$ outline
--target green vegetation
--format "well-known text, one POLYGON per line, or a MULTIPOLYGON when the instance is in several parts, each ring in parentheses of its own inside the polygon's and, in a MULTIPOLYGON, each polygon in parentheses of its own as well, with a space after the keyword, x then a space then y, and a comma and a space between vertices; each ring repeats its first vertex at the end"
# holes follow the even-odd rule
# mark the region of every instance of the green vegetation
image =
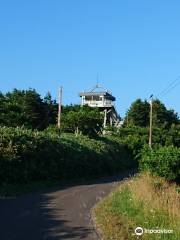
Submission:
MULTIPOLYGON (((5 94, 0 93, 0 126, 17 127, 23 127, 34 130, 34 129, 42 131, 50 126, 55 126, 57 122, 57 118, 58 106, 55 100, 53 100, 50 93, 48 92, 43 100, 38 93, 33 89, 25 90, 20 90, 14 89, 13 91, 5 94)), ((82 107, 78 105, 72 105, 68 106, 62 106, 61 131, 64 132, 87 135, 91 137, 97 137, 102 131, 103 120, 103 116, 98 109, 93 109, 87 106, 82 107)))
POLYGON ((153 103, 153 146, 151 150, 148 146, 149 124, 149 103, 139 99, 133 103, 127 112, 124 124, 121 128, 110 127, 106 128, 107 136, 102 136, 103 128, 103 114, 97 109, 93 109, 87 106, 83 107, 78 105, 62 106, 61 137, 56 128, 58 106, 49 93, 42 99, 36 91, 31 89, 22 91, 16 89, 12 92, 5 94, 0 93, 0 196, 6 196, 54 185, 63 181, 75 181, 118 173, 125 170, 138 167, 142 174, 124 183, 106 199, 98 205, 95 210, 96 222, 106 240, 133 239, 138 239, 134 234, 134 229, 138 226, 150 229, 162 228, 175 230, 173 234, 169 235, 160 234, 156 235, 144 234, 141 239, 164 239, 179 240, 178 229, 180 229, 179 194, 176 186, 167 182, 180 181, 180 122, 176 112, 166 109, 165 105, 156 99, 153 103))
POLYGON ((71 179, 91 177, 105 175, 109 175, 134 166, 131 156, 123 145, 115 141, 104 138, 98 139, 100 140, 91 139, 85 136, 76 136, 72 134, 63 134, 60 139, 57 134, 46 131, 42 132, 29 130, 21 128, 16 128, 0 127, 0 181, 1 185, 7 184, 26 183, 37 181, 71 179))
POLYGON ((122 184, 108 197, 104 201, 100 202, 94 210, 94 214, 97 226, 102 234, 104 239, 111 240, 143 239, 152 240, 156 239, 169 240, 173 240, 180 239, 180 198, 178 186, 174 184, 170 184, 170 182, 180 183, 180 123, 176 113, 172 110, 167 110, 163 104, 158 100, 153 101, 153 146, 151 150, 148 145, 149 126, 149 105, 147 101, 143 101, 139 99, 133 103, 127 113, 123 127, 119 129, 111 128, 107 129, 111 132, 111 137, 124 144, 127 148, 129 152, 133 155, 135 162, 138 161, 139 165, 140 175, 127 181, 122 184), (136 236, 135 231, 136 227, 141 227, 144 229, 166 229, 173 230, 173 234, 151 234, 145 233, 141 236, 136 236))
MULTIPOLYGON (((134 102, 133 102, 130 108, 127 112, 125 120, 125 124, 128 125, 132 125, 142 127, 148 127, 149 125, 149 104, 146 99, 144 102, 140 99, 138 99, 134 102)), ((177 113, 174 112, 174 110, 168 110, 165 106, 160 100, 156 99, 154 100, 153 101, 153 123, 154 127, 160 127, 164 126, 165 127, 169 127, 173 124, 177 124, 179 121, 177 113)))
POLYGON ((144 147, 141 153, 140 168, 143 171, 148 171, 154 174, 164 177, 169 180, 174 180, 179 181, 180 179, 180 148, 174 147, 173 146, 154 148, 156 149, 151 149, 150 150, 148 146, 144 147))
POLYGON ((57 181, 72 179, 88 178, 97 176, 113 174, 125 169, 137 166, 136 162, 132 160, 131 154, 125 146, 115 139, 109 139, 106 137, 101 137, 103 121, 103 116, 98 109, 93 109, 87 106, 83 107, 77 105, 63 106, 61 120, 61 136, 60 138, 56 127, 57 119, 57 113, 58 107, 56 101, 52 99, 50 92, 43 99, 34 89, 24 90, 14 90, 5 94, 0 93, 0 188, 2 193, 14 192, 22 187, 27 185, 31 188, 35 183, 39 184, 57 181))
POLYGON ((51 98, 49 93, 43 100, 40 96, 34 89, 30 89, 25 91, 21 90, 14 89, 13 91, 5 94, 0 93, 0 125, 3 126, 15 127, 19 126, 23 126, 27 128, 42 130, 46 128, 50 124, 55 124, 56 120, 55 119, 55 115, 56 117, 55 111, 57 108, 57 104, 51 98))
POLYGON ((127 127, 123 127, 117 130, 119 131, 112 135, 117 138, 121 142, 125 144, 130 152, 132 153, 135 159, 138 159, 139 157, 140 152, 143 146, 148 143, 148 129, 146 128, 142 128, 135 126, 131 126, 127 127))
POLYGON ((163 240, 176 240, 180 238, 180 198, 179 194, 176 190, 177 186, 168 184, 165 180, 159 177, 153 177, 148 174, 140 174, 140 175, 130 180, 126 181, 122 184, 106 199, 98 204, 94 211, 97 227, 100 228, 104 240, 108 240, 143 239, 152 240, 156 239, 163 240), (140 238, 134 234, 136 227, 141 227, 144 229, 162 229, 173 230, 173 234, 152 234, 144 233, 140 238))
POLYGON ((180 171, 179 173, 180 165, 180 157, 179 153, 180 141, 180 124, 172 124, 170 128, 160 127, 153 127, 153 149, 150 149, 148 145, 148 135, 149 131, 148 128, 141 128, 137 126, 121 127, 118 131, 112 132, 111 138, 117 139, 120 142, 124 144, 134 157, 135 161, 139 161, 140 170, 145 170, 163 177, 165 177, 169 180, 179 181, 180 177, 180 171))
MULTIPOLYGON (((76 105, 62 106, 61 128, 61 132, 72 134, 71 137, 64 135, 59 139, 56 128, 57 112, 58 107, 56 101, 52 99, 50 92, 42 99, 38 93, 33 89, 25 90, 14 90, 5 94, 0 93, 0 131, 1 135, 0 148, 0 164, 1 168, 0 173, 0 179, 11 182, 25 182, 44 179, 55 179, 60 177, 67 178, 74 176, 71 169, 78 168, 75 177, 88 174, 96 174, 111 173, 119 169, 116 162, 120 158, 118 150, 120 145, 133 156, 132 166, 137 166, 137 161, 139 161, 141 170, 151 171, 170 180, 179 180, 179 174, 178 170, 180 163, 179 153, 180 141, 180 124, 177 114, 172 110, 168 110, 163 103, 156 99, 153 103, 153 150, 149 150, 146 146, 148 143, 149 107, 149 103, 140 99, 136 100, 131 106, 126 115, 124 126, 118 129, 112 127, 106 130, 111 136, 101 137, 103 126, 103 114, 97 109, 93 109, 87 106, 83 107, 76 105), (99 159, 104 157, 112 160, 110 165, 102 163, 99 159), (92 169, 93 162, 98 161, 92 169), (100 164, 101 167, 96 168, 96 164, 100 164), (93 156, 90 164, 91 155, 93 156)), ((126 164, 126 160, 122 165, 126 164)))
POLYGON ((103 125, 103 115, 101 114, 100 113, 98 109, 93 109, 87 106, 82 107, 78 106, 79 107, 73 108, 71 107, 68 112, 67 109, 69 107, 64 108, 64 114, 62 114, 62 131, 64 132, 75 133, 76 135, 80 134, 87 135, 91 137, 96 137, 100 134, 102 133, 103 125))

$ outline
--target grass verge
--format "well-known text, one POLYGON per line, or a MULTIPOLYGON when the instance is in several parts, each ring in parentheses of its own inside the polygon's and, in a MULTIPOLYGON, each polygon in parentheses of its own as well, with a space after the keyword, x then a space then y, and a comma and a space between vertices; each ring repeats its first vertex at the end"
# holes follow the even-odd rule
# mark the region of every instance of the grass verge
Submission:
POLYGON ((177 190, 177 186, 166 182, 163 178, 157 177, 153 177, 147 173, 142 173, 130 180, 126 181, 122 184, 111 194, 104 200, 97 205, 93 211, 93 213, 97 227, 102 235, 103 240, 123 240, 144 239, 153 240, 157 239, 162 240, 176 240, 180 239, 180 195, 177 190), (145 234, 145 229, 154 230, 173 230, 173 233, 146 233, 145 234), (138 227, 143 227, 144 233, 140 236, 135 235, 135 229, 138 227))

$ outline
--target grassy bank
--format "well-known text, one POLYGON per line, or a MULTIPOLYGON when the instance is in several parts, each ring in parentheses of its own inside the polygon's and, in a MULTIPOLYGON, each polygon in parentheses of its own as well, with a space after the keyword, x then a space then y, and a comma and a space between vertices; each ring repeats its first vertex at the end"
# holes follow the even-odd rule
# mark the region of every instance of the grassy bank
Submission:
POLYGON ((49 182, 69 180, 75 180, 87 178, 93 178, 101 176, 111 175, 135 166, 135 161, 132 160, 132 157, 124 145, 115 141, 104 138, 92 139, 85 136, 76 136, 72 134, 63 134, 60 139, 56 133, 50 133, 46 131, 42 132, 29 130, 21 128, 14 128, 0 127, 0 192, 5 193, 20 186, 24 189, 24 186, 34 186, 36 183, 49 182))
POLYGON ((141 174, 131 180, 127 180, 122 184, 111 194, 103 201, 98 204, 94 210, 94 214, 96 223, 105 240, 112 240, 143 239, 152 240, 156 239, 165 240, 175 240, 180 239, 180 196, 177 189, 177 186, 168 184, 165 180, 159 177, 153 177, 148 174, 141 174), (145 233, 140 236, 135 235, 135 231, 136 227, 141 227, 144 229, 162 229, 173 230, 172 234, 154 234, 145 233))

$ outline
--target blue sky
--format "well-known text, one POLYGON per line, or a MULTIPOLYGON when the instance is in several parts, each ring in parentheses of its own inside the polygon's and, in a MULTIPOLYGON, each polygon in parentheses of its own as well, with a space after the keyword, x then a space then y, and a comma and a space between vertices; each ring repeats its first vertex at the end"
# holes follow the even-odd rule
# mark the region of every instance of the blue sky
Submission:
MULTIPOLYGON (((111 90, 117 99, 116 105, 119 112, 122 117, 130 105, 136 98, 148 98, 151 93, 157 94, 180 75, 180 5, 180 1, 154 0, 149 1, 139 0, 36 0, 28 1, 20 0, 0 1, 0 91, 6 92, 16 88, 20 89, 35 88, 43 97, 48 90, 56 98, 58 86, 63 85, 63 104, 79 103, 78 92, 95 86, 98 72, 100 82, 107 88, 111 90)), ((175 89, 160 99, 170 108, 174 108, 180 114, 180 84, 175 89)))

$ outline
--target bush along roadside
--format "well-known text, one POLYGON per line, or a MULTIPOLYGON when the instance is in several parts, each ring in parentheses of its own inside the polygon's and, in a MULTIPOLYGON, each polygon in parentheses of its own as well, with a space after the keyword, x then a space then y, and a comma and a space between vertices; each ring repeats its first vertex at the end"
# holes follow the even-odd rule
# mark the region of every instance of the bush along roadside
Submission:
POLYGON ((152 240, 156 239, 163 240, 175 240, 180 239, 180 196, 177 190, 177 185, 173 184, 170 184, 163 178, 153 176, 147 173, 141 174, 129 180, 124 181, 121 185, 106 198, 102 201, 93 209, 93 213, 96 225, 103 239, 106 240, 114 239, 112 240, 125 240, 129 239, 133 240, 137 239, 148 240, 152 240), (136 227, 141 227, 143 232, 135 232, 136 227), (136 234, 136 233, 143 234, 140 236, 136 234))
POLYGON ((100 176, 113 174, 128 168, 134 167, 134 163, 131 156, 123 145, 117 142, 91 139, 87 137, 83 136, 76 137, 70 134, 63 134, 60 139, 56 133, 41 132, 29 130, 21 128, 16 128, 0 127, 0 185, 7 184, 22 184, 37 181, 54 180, 71 179, 75 179, 100 176))
POLYGON ((157 176, 165 177, 166 179, 171 181, 171 180, 179 182, 180 178, 180 148, 175 147, 173 146, 157 147, 153 149, 151 149, 147 146, 145 146, 142 150, 141 152, 140 167, 141 170, 150 172, 154 175, 159 175, 157 176))

